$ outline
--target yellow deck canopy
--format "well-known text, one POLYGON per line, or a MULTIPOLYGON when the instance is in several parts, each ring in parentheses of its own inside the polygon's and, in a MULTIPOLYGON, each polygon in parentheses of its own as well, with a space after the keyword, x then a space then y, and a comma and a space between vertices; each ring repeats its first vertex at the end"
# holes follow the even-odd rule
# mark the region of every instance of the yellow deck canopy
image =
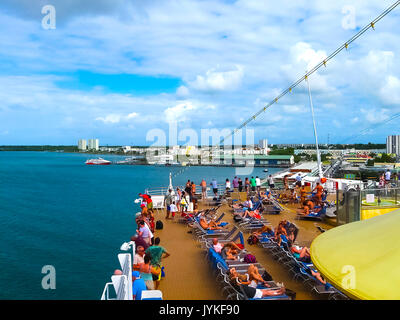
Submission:
POLYGON ((352 223, 331 229, 314 239, 310 248, 312 260, 315 266, 326 279, 337 288, 351 298, 372 300, 377 299, 383 300, 400 299, 400 209, 389 213, 366 220, 352 223))

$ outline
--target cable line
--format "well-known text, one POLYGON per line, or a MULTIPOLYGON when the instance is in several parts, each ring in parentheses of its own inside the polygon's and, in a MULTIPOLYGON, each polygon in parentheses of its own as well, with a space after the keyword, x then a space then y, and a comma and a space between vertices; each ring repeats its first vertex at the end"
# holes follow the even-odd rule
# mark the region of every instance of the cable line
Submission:
POLYGON ((326 58, 315 66, 304 75, 292 84, 280 94, 271 101, 230 133, 230 134, 220 140, 219 144, 215 145, 217 146, 221 145, 225 140, 229 138, 252 121, 256 119, 259 115, 265 111, 274 104, 278 102, 278 100, 290 92, 311 75, 324 65, 326 67, 327 62, 334 58, 338 54, 345 49, 347 50, 350 44, 356 40, 367 31, 371 28, 375 30, 375 26, 377 22, 378 22, 397 7, 400 3, 400 0, 398 0, 385 10, 376 18, 358 32, 351 38, 339 47, 334 51, 326 58))

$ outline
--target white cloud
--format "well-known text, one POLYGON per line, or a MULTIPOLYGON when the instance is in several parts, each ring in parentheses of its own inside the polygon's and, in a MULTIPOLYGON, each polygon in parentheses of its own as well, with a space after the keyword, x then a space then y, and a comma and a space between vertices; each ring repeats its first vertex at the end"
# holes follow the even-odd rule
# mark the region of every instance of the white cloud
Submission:
POLYGON ((223 91, 227 90, 229 91, 238 88, 241 83, 244 74, 243 67, 238 64, 234 70, 222 71, 218 71, 218 69, 211 69, 206 72, 205 76, 199 75, 195 78, 197 79, 188 84, 195 89, 202 91, 223 91))
POLYGON ((360 110, 361 112, 364 116, 367 121, 371 123, 378 123, 384 121, 389 118, 388 112, 389 110, 383 108, 379 109, 373 108, 368 109, 362 108, 360 110))
POLYGON ((105 122, 103 123, 119 123, 121 119, 121 115, 117 114, 110 114, 103 117, 98 117, 94 120, 105 122))
POLYGON ((297 114, 305 112, 304 106, 294 105, 284 105, 283 108, 286 113, 293 114, 297 114))
POLYGON ((196 109, 198 108, 191 103, 193 102, 188 101, 184 101, 172 107, 167 108, 164 112, 166 122, 171 122, 175 121, 180 122, 186 121, 190 119, 189 115, 191 111, 196 109))
POLYGON ((177 97, 182 98, 186 98, 189 94, 189 89, 185 86, 183 85, 179 87, 178 88, 176 91, 177 97))
POLYGON ((391 75, 386 77, 385 82, 381 89, 380 90, 380 94, 383 100, 388 103, 391 104, 395 104, 400 105, 400 79, 396 77, 391 75))

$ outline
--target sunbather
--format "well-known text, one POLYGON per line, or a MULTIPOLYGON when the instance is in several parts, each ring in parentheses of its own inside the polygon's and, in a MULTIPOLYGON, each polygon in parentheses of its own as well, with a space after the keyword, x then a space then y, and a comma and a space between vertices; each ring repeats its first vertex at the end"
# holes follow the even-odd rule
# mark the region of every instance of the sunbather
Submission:
POLYGON ((231 278, 231 279, 238 278, 238 279, 241 284, 245 284, 250 286, 256 289, 258 285, 263 285, 266 287, 270 287, 270 286, 262 277, 259 273, 257 267, 251 264, 248 268, 247 273, 243 274, 238 273, 236 269, 234 268, 230 268, 229 270, 229 274, 231 278))
POLYGON ((209 222, 206 221, 205 217, 201 217, 199 222, 202 228, 206 230, 218 230, 222 229, 222 227, 218 225, 215 221, 212 220, 209 222))
POLYGON ((238 275, 236 278, 234 275, 230 274, 230 278, 231 282, 234 286, 240 290, 238 287, 241 286, 247 297, 251 299, 260 299, 264 297, 271 296, 277 296, 285 294, 285 289, 286 288, 282 287, 278 289, 272 289, 268 288, 264 289, 257 289, 248 285, 247 275, 245 280, 242 275, 238 275))
POLYGON ((221 244, 218 240, 217 238, 213 238, 212 243, 213 241, 213 247, 216 252, 222 255, 224 259, 229 260, 238 260, 238 256, 241 250, 242 250, 238 245, 233 242, 230 242, 225 244, 221 244))
POLYGON ((241 214, 239 214, 243 217, 241 218, 253 218, 260 219, 261 217, 260 213, 259 215, 259 210, 257 210, 251 211, 247 210, 245 211, 241 214))
POLYGON ((314 277, 320 282, 325 285, 327 284, 325 279, 323 277, 319 272, 315 271, 311 268, 305 268, 306 272, 314 277))
POLYGON ((293 254, 299 261, 306 262, 310 262, 311 260, 309 248, 305 247, 302 247, 294 245, 290 248, 293 254))
POLYGON ((304 205, 304 206, 303 210, 298 211, 298 214, 301 216, 306 216, 311 214, 315 215, 322 210, 323 206, 317 207, 315 207, 311 208, 311 205, 312 201, 308 201, 307 204, 309 205, 304 205))
POLYGON ((258 238, 260 238, 263 234, 267 233, 269 235, 274 236, 275 234, 273 230, 268 226, 264 225, 264 226, 259 229, 258 229, 251 234, 255 236, 258 238))

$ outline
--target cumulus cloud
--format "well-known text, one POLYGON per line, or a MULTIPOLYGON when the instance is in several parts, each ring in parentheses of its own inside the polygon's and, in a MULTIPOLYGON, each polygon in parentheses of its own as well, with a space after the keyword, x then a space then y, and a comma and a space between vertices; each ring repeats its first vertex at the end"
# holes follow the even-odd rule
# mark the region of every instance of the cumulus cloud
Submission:
POLYGON ((172 107, 168 107, 164 112, 166 122, 174 122, 172 121, 182 122, 186 121, 190 119, 189 112, 198 108, 191 102, 189 101, 184 101, 172 107))
POLYGON ((124 121, 130 120, 138 117, 139 115, 138 113, 134 112, 133 112, 126 115, 116 114, 109 114, 103 117, 98 117, 94 120, 105 122, 103 123, 110 124, 114 124, 124 121))
POLYGON ((242 66, 236 65, 235 69, 231 70, 223 71, 219 71, 218 68, 214 68, 207 71, 205 75, 198 75, 195 80, 188 84, 195 89, 202 91, 228 91, 236 89, 240 86, 244 73, 242 66))
POLYGON ((188 96, 189 94, 189 89, 185 86, 183 85, 179 87, 178 88, 176 91, 177 97, 182 98, 184 98, 188 96))
POLYGON ((386 77, 385 82, 384 84, 380 90, 380 94, 383 100, 389 104, 393 104, 400 105, 400 80, 398 77, 390 75, 386 77))
POLYGON ((286 113, 291 114, 297 114, 305 112, 305 108, 304 106, 294 105, 284 105, 283 108, 286 113))

